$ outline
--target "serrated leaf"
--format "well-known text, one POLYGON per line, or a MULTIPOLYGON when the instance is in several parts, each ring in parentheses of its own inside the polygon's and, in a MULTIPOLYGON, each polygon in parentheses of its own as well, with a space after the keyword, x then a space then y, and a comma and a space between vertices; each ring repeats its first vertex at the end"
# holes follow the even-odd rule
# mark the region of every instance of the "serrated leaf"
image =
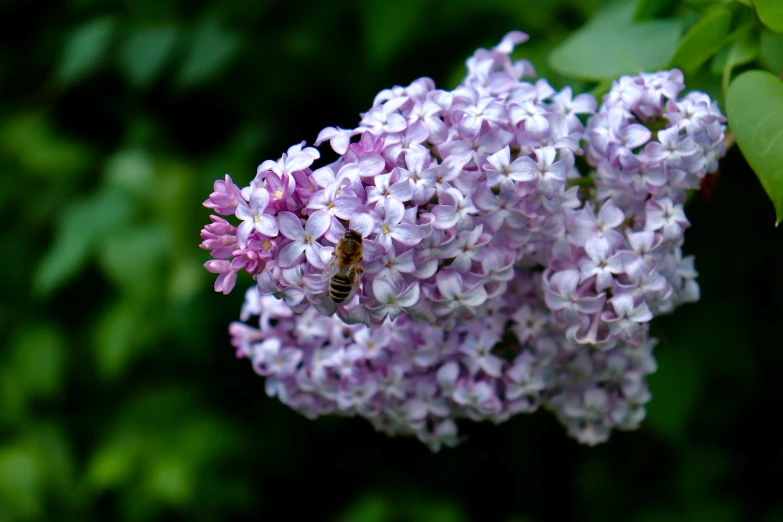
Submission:
POLYGON ((608 10, 604 10, 585 26, 571 35, 568 39, 550 53, 549 62, 553 69, 565 75, 596 81, 613 79, 625 74, 632 74, 659 69, 668 63, 677 47, 681 32, 681 22, 677 20, 659 20, 636 24, 631 21, 634 12, 625 6, 613 6, 608 10))
POLYGON ((670 62, 670 67, 678 67, 687 73, 695 70, 719 50, 726 40, 729 34, 731 22, 731 12, 723 8, 719 8, 710 12, 688 31, 680 43, 670 62))
POLYGON ((770 71, 778 75, 783 74, 783 34, 777 34, 765 29, 761 34, 760 43, 760 62, 770 71))
POLYGON ((748 25, 739 32, 735 41, 731 44, 723 71, 722 76, 722 83, 723 93, 727 92, 732 72, 734 68, 754 61, 758 55, 759 51, 759 42, 758 33, 752 25, 748 25))
POLYGON ((198 26, 194 32, 188 52, 178 76, 179 85, 188 86, 203 81, 216 74, 222 68, 226 66, 239 49, 238 38, 219 25, 213 22, 207 22, 198 26))
POLYGON ((149 27, 136 29, 124 42, 119 53, 119 58, 122 69, 131 84, 138 86, 147 86, 161 70, 170 56, 177 41, 178 29, 174 26, 164 26, 162 27, 149 27))
POLYGON ((779 33, 783 33, 783 2, 780 0, 752 0, 759 18, 765 25, 774 31, 779 33))
POLYGON ((57 76, 62 82, 69 84, 79 80, 98 64, 107 52, 115 26, 114 19, 107 17, 94 19, 76 28, 68 35, 58 67, 57 76))
POLYGON ((741 151, 760 180, 762 185, 773 203, 777 213, 776 226, 783 218, 783 83, 781 79, 765 71, 753 70, 741 74, 730 85, 727 96, 727 112, 730 125, 741 151))
POLYGON ((85 263, 95 244, 102 239, 117 226, 130 218, 132 207, 127 195, 113 189, 102 189, 84 200, 73 203, 62 211, 61 215, 53 216, 56 224, 54 243, 39 265, 34 277, 34 289, 43 294, 48 294, 60 286, 69 278, 73 277, 85 263))

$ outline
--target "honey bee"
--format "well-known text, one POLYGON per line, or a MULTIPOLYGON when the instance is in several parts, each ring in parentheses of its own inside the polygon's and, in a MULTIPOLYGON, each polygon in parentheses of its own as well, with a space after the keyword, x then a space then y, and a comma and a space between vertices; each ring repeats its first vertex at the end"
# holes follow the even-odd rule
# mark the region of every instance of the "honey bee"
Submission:
POLYGON ((357 280, 357 276, 361 276, 362 270, 360 266, 363 250, 361 234, 353 230, 348 230, 337 244, 332 254, 332 258, 324 272, 325 278, 329 278, 329 294, 332 300, 338 304, 346 300, 351 293, 357 280))

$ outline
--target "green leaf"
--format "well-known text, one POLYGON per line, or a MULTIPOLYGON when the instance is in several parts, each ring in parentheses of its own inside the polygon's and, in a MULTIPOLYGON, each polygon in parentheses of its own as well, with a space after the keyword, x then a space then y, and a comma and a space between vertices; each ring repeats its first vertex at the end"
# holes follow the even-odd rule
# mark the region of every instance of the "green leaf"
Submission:
POLYGON ((217 74, 221 68, 225 67, 239 49, 239 42, 237 37, 220 26, 213 22, 206 22, 196 27, 188 52, 178 76, 178 83, 183 86, 189 86, 203 81, 217 74))
POLYGON ((778 33, 783 33, 783 2, 780 0, 753 0, 759 19, 769 28, 778 33))
POLYGON ((661 13, 670 7, 674 0, 639 0, 633 19, 636 22, 641 22, 654 19, 661 13))
POLYGON ((774 205, 777 213, 776 226, 783 218, 783 82, 777 77, 765 71, 753 70, 739 75, 730 85, 727 96, 727 112, 732 131, 743 154, 759 178, 763 186, 774 205))
POLYGON ((0 131, 0 150, 14 160, 25 172, 45 180, 61 179, 75 176, 84 172, 89 168, 91 160, 89 151, 84 144, 58 132, 51 127, 51 121, 46 113, 26 113, 12 116, 5 121, 0 131))
POLYGON ((166 253, 171 242, 165 228, 157 223, 147 225, 128 228, 119 228, 109 237, 102 244, 98 254, 100 265, 104 272, 114 283, 123 288, 127 294, 146 296, 157 281, 156 269, 166 253))
POLYGON ((777 75, 783 74, 783 34, 777 34, 767 30, 763 30, 761 34, 760 53, 760 61, 766 68, 777 75))
POLYGON ((171 455, 165 455, 148 462, 149 467, 144 483, 150 494, 164 502, 176 505, 182 505, 189 502, 195 492, 195 474, 186 461, 171 455))
POLYGON ((8 508, 16 515, 15 520, 22 520, 39 519, 43 506, 42 492, 46 473, 38 449, 24 440, 13 444, 5 444, 0 450, 0 505, 8 508))
POLYGON ((66 350, 65 342, 61 333, 53 325, 36 323, 27 326, 18 333, 11 344, 12 359, 11 366, 15 375, 20 377, 27 392, 42 395, 53 395, 59 388, 62 380, 66 350))
POLYGON ((110 189, 102 189, 85 200, 73 203, 64 209, 62 215, 52 216, 56 224, 54 243, 41 262, 34 276, 34 289, 39 293, 48 294, 60 286, 68 279, 76 275, 97 243, 102 240, 117 226, 130 218, 132 208, 128 197, 119 191, 110 189))
POLYGON ((699 21, 683 38, 670 62, 670 67, 679 67, 686 73, 694 71, 719 50, 729 35, 731 20, 731 12, 723 7, 712 11, 699 21))
POLYGON ((634 5, 630 4, 630 10, 628 5, 613 6, 601 12, 585 26, 571 35, 567 40, 553 50, 548 58, 551 67, 562 74, 595 81, 614 79, 625 74, 632 74, 659 69, 668 63, 677 47, 681 32, 681 22, 677 20, 659 20, 636 24, 631 21, 634 5))
POLYGON ((108 50, 115 27, 114 19, 107 17, 94 19, 74 29, 67 37, 57 71, 57 76, 62 82, 69 84, 79 80, 97 66, 108 50))
POLYGON ((145 343, 157 333, 157 327, 153 319, 146 316, 149 311, 145 308, 139 306, 131 299, 124 299, 108 307, 95 326, 93 342, 94 348, 94 354, 99 375, 107 380, 115 379, 124 373, 134 358, 141 354, 145 343))
POLYGON ((119 60, 123 71, 131 84, 138 86, 145 86, 154 80, 156 76, 162 69, 174 48, 177 40, 178 30, 176 26, 163 26, 161 27, 149 27, 136 29, 123 44, 119 53, 119 60))
POLYGON ((107 184, 121 189, 137 196, 148 195, 152 192, 151 188, 155 183, 155 167, 152 159, 147 151, 143 149, 124 149, 117 152, 108 159, 104 172, 105 179, 107 184))
POLYGON ((139 439, 135 434, 130 431, 126 431, 114 436, 91 455, 87 467, 86 475, 87 484, 92 488, 98 491, 119 486, 129 480, 136 469, 142 452, 139 439))
POLYGON ((735 41, 731 44, 724 67, 722 75, 722 83, 723 93, 727 92, 732 72, 734 68, 751 62, 755 60, 759 53, 759 40, 758 33, 752 25, 747 25, 739 32, 735 41))
POLYGON ((731 50, 731 45, 725 45, 719 50, 713 58, 710 68, 710 73, 718 76, 722 75, 727 63, 730 50, 731 50))
POLYGON ((385 522, 391 519, 392 505, 388 498, 375 494, 364 494, 349 504, 348 508, 343 513, 337 520, 348 522, 385 522))

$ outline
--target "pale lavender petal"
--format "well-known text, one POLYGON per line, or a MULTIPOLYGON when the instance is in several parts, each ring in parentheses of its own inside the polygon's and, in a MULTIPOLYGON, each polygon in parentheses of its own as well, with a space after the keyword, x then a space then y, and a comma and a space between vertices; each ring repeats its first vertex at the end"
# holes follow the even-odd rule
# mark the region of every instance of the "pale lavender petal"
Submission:
POLYGON ((605 271, 601 271, 596 274, 596 291, 600 292, 604 290, 613 286, 614 280, 613 276, 609 272, 605 271))
MULTIPOLYGON (((255 229, 262 234, 270 238, 278 235, 278 221, 273 217, 267 214, 261 214, 257 216, 257 220, 255 223, 255 229)), ((248 223, 247 221, 242 224, 248 223)))
POLYGON ((277 260, 279 265, 283 268, 287 268, 292 266, 298 262, 305 250, 305 243, 295 241, 282 247, 278 253, 277 260))
POLYGON ((253 221, 249 220, 244 220, 237 228, 236 233, 238 242, 241 248, 245 248, 250 233, 253 229, 254 225, 253 221))
POLYGON ((398 199, 394 197, 390 197, 386 199, 384 208, 385 210, 385 216, 384 221, 388 224, 396 224, 400 223, 404 215, 405 208, 402 202, 398 199))
POLYGON ((265 188, 256 186, 253 191, 250 198, 250 206, 256 213, 261 214, 265 210, 268 205, 270 198, 270 194, 265 188))
POLYGON ((373 177, 384 171, 386 162, 380 155, 372 154, 367 156, 363 156, 359 161, 359 172, 361 177, 373 177))
POLYGON ((350 219, 355 211, 361 206, 361 200, 357 197, 349 196, 338 197, 334 202, 333 211, 336 216, 342 219, 350 219))
POLYGON ((397 297, 397 288, 390 280, 383 278, 374 278, 372 285, 373 294, 379 302, 384 304, 389 302, 397 297))
POLYGON ((605 301, 605 295, 604 293, 591 297, 582 297, 577 300, 577 309, 584 314, 594 314, 603 309, 605 301))
POLYGON ((290 173, 306 169, 313 163, 314 159, 311 155, 303 152, 302 153, 298 153, 291 157, 287 158, 285 164, 286 172, 290 173))
POLYGON ((538 160, 538 164, 546 167, 550 166, 554 164, 557 151, 553 146, 547 146, 542 148, 535 150, 536 156, 538 160))
POLYGON ((464 294, 461 299, 461 302, 465 305, 473 307, 478 306, 486 302, 488 296, 483 284, 479 284, 464 294))
POLYGON ((432 210, 432 214, 436 217, 432 224, 433 228, 443 230, 454 227, 458 222, 458 217, 455 206, 436 205, 432 210))
POLYGON ((545 137, 549 132, 550 124, 544 115, 536 114, 529 118, 525 122, 525 131, 531 138, 535 139, 545 137))
POLYGON ((502 373, 503 360, 496 356, 490 354, 485 357, 483 357, 480 363, 482 370, 487 374, 493 377, 500 377, 502 373))
POLYGON ((422 238, 420 232, 415 225, 405 224, 395 225, 389 232, 389 236, 395 239, 401 243, 410 246, 420 243, 422 238))
POLYGON ((363 244, 363 258, 366 263, 371 263, 381 258, 386 252, 385 248, 380 244, 378 242, 364 239, 363 244))
POLYGON ((329 229, 331 221, 331 217, 326 211, 317 211, 310 216, 304 230, 306 235, 310 236, 312 240, 318 239, 329 229))
POLYGON ((397 304, 402 307, 410 307, 415 305, 419 301, 420 293, 419 283, 414 281, 397 299, 397 304))
POLYGON ((607 240, 602 237, 592 237, 585 242, 585 251, 591 259, 598 261, 605 260, 609 256, 610 246, 607 240))
POLYGON ((265 270, 256 276, 258 292, 263 295, 270 295, 276 293, 278 289, 274 279, 270 271, 269 270, 265 270))
POLYGON ((614 202, 610 199, 600 209, 598 216, 598 221, 608 228, 615 228, 624 222, 625 217, 622 211, 618 208, 614 202))
POLYGON ((236 208, 235 213, 236 217, 242 220, 249 220, 253 218, 253 213, 246 203, 240 200, 236 208))
POLYGON ((287 305, 291 307, 296 306, 304 300, 305 296, 305 292, 301 288, 297 287, 289 287, 284 292, 284 299, 287 305))
POLYGON ((653 315, 646 303, 643 302, 631 312, 628 317, 632 320, 639 323, 644 322, 650 321, 653 317, 653 315))
POLYGON ((446 299, 453 299, 462 293, 462 277, 456 272, 448 271, 450 272, 439 272, 436 276, 436 283, 442 297, 446 299))
POLYGON ((510 150, 509 146, 505 146, 505 147, 496 153, 491 155, 487 157, 487 160, 492 167, 498 171, 502 171, 505 167, 509 165, 510 161, 510 150))
POLYGON ((434 275, 438 268, 439 260, 436 258, 430 258, 422 262, 416 264, 415 270, 413 275, 420 279, 428 279, 434 275))
POLYGON ((322 245, 314 241, 306 246, 305 251, 307 260, 314 268, 323 269, 331 256, 331 252, 324 249, 322 245))
POLYGON ((304 239, 305 231, 301 224, 300 219, 294 214, 287 211, 278 213, 279 232, 284 236, 295 241, 304 239))
POLYGON ((453 361, 448 361, 439 368, 436 374, 436 378, 440 387, 446 390, 453 388, 459 375, 459 366, 457 362, 453 361))
POLYGON ((357 232, 365 239, 374 230, 375 224, 375 219, 370 214, 364 213, 354 212, 350 218, 349 228, 357 232))
POLYGON ((390 194, 395 197, 401 201, 409 201, 413 196, 413 192, 410 181, 406 179, 406 180, 395 183, 390 187, 390 194))
POLYGON ((632 295, 628 294, 622 294, 624 295, 615 296, 610 300, 613 306, 615 313, 618 317, 626 317, 630 315, 633 309, 634 305, 634 300, 632 295))
POLYGON ((624 129, 622 133, 624 144, 627 148, 632 149, 640 146, 649 141, 652 135, 650 130, 642 125, 638 124, 631 124, 624 129))

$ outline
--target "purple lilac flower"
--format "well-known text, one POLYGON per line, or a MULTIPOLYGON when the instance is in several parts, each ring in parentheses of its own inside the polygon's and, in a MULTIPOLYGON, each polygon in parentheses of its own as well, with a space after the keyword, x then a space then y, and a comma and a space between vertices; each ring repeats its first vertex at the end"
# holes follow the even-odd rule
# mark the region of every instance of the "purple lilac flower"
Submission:
POLYGON ((555 413, 571 435, 587 445, 605 441, 613 429, 635 429, 642 420, 650 397, 645 378, 655 370, 649 326, 652 317, 699 298, 693 259, 682 255, 683 235, 689 224, 683 210, 686 192, 695 188, 723 154, 724 118, 710 97, 696 91, 679 98, 685 84, 678 70, 620 77, 598 107, 593 96, 553 89, 545 79, 527 80, 536 74, 528 61, 512 61, 509 54, 528 36, 513 31, 491 50, 480 49, 467 61, 468 75, 454 91, 441 90, 427 77, 380 92, 354 129, 326 127, 314 144, 328 143, 339 156, 333 163, 314 167, 321 153, 301 142, 277 159, 262 162, 249 186, 240 189, 229 176, 217 182, 205 205, 217 214, 239 218, 238 227, 215 215, 202 231, 202 248, 212 251, 205 268, 218 275, 215 290, 230 293, 241 270, 252 274, 257 284, 246 293, 241 320, 259 316, 257 326, 234 322, 229 329, 237 356, 251 359, 254 369, 266 378, 266 392, 310 418, 332 413, 365 416, 380 432, 415 436, 435 450, 458 443, 461 419, 501 421, 543 406, 555 413), (337 305, 328 297, 328 262, 349 228, 362 236, 363 254, 353 296, 337 305), (584 154, 595 171, 580 174, 574 157, 584 154))

